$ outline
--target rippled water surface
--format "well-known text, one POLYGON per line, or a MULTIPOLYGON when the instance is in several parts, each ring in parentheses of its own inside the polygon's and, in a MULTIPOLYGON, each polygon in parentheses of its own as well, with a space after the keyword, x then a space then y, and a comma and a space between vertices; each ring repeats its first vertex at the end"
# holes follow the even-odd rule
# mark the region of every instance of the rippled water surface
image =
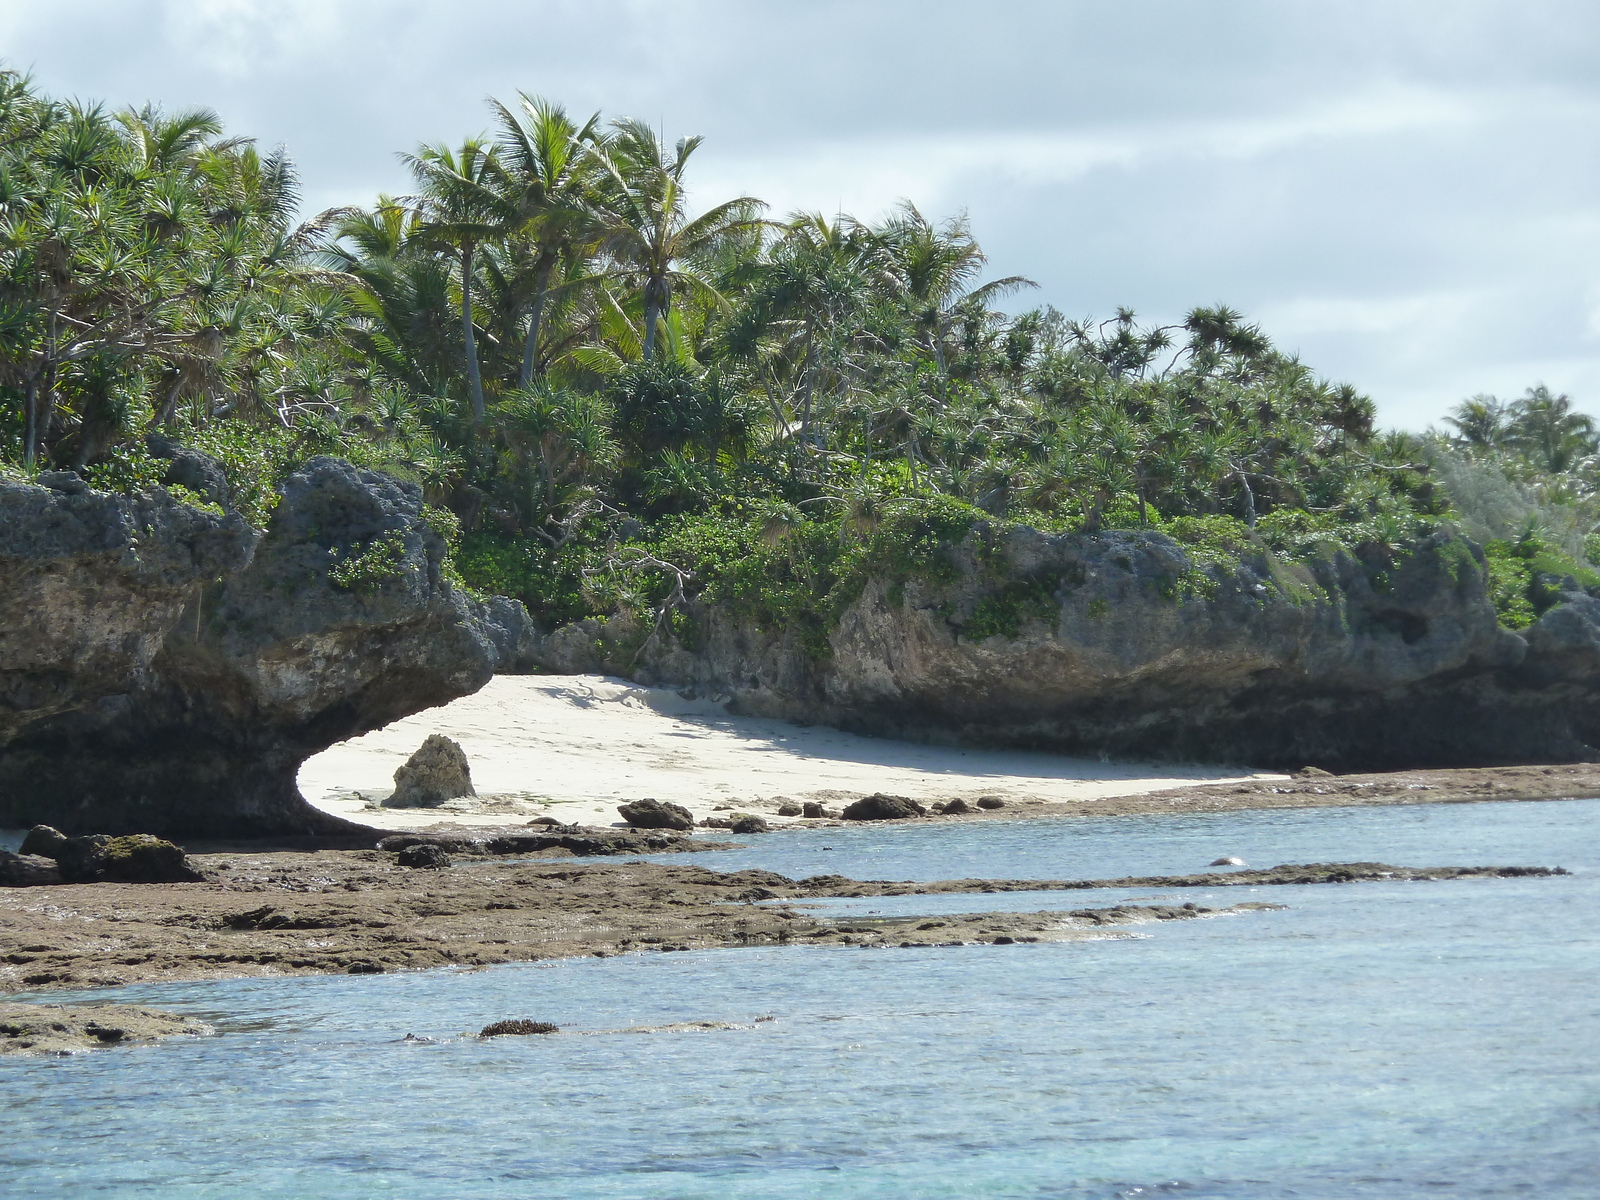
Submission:
MULTIPOLYGON (((215 1022, 221 1037, 61 1059, 0 1062, 0 1193, 7 1197, 802 1197, 1477 1197, 1596 1197, 1600 1185, 1600 801, 816 830, 752 840, 749 849, 699 858, 708 865, 885 878, 1109 876, 1193 872, 1221 853, 1270 862, 1377 859, 1400 864, 1561 863, 1571 878, 1182 892, 1197 901, 1277 900, 1289 910, 1141 927, 1142 936, 1081 943, 888 950, 793 948, 640 955, 471 971, 146 986, 94 995, 159 1005, 215 1022), (464 1033, 514 1015, 558 1022, 562 1035, 478 1041, 464 1033), (716 1032, 568 1035, 700 1019, 747 1026, 716 1032)), ((1009 907, 1070 908, 1148 892, 875 899, 852 904, 888 913, 1009 907)))

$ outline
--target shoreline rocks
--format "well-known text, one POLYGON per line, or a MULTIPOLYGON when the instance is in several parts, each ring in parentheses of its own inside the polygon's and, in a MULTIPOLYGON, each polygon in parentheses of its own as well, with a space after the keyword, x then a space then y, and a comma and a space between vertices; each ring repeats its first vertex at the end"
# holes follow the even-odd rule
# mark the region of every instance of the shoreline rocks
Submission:
POLYGON ((1247 545, 1238 564, 1208 564, 1162 533, 1135 531, 1058 535, 979 522, 964 538, 937 547, 941 571, 870 579, 838 618, 822 655, 796 633, 757 627, 713 606, 692 602, 693 647, 664 636, 651 641, 637 661, 619 661, 608 647, 637 644, 614 623, 579 622, 540 638, 531 656, 548 671, 599 671, 730 698, 730 710, 900 738, 1096 755, 1347 771, 1590 761, 1600 756, 1600 602, 1574 589, 1525 630, 1503 629, 1488 595, 1482 548, 1455 533, 1440 532, 1394 553, 1374 545, 1298 563, 1247 545))
POLYGON ((74 487, 0 483, 0 827, 48 822, 70 833, 104 832, 228 838, 359 835, 378 832, 324 813, 304 801, 295 782, 300 763, 320 749, 477 690, 527 642, 532 627, 522 606, 507 601, 479 604, 449 581, 446 543, 428 524, 418 486, 320 456, 286 479, 269 529, 259 535, 239 517, 181 505, 162 489, 130 497, 74 487))
POLYGON ((210 1026, 196 1020, 161 1011, 134 1006, 108 1004, 70 1007, 53 1004, 0 1003, 0 1055, 60 1056, 181 1036, 205 1036, 214 1032, 210 1026))
POLYGON ((18 854, 0 854, 0 886, 20 887, 59 884, 112 882, 153 884, 204 882, 204 877, 178 845, 145 833, 113 837, 97 833, 69 838, 50 826, 38 825, 29 831, 18 854))
POLYGON ((676 803, 649 798, 617 805, 617 811, 631 827, 645 829, 665 829, 685 832, 693 829, 695 824, 694 816, 687 808, 676 803))
POLYGON ((850 821, 884 821, 924 817, 928 812, 921 804, 905 797, 876 793, 848 804, 841 812, 842 819, 850 821))

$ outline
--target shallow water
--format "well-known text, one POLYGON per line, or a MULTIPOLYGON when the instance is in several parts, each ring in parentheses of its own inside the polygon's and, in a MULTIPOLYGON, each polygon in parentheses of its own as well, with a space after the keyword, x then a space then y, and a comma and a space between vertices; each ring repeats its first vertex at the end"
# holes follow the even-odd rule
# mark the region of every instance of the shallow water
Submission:
MULTIPOLYGON (((886 878, 1103 876, 1187 872, 1226 852, 1257 862, 1376 859, 1399 863, 1558 863, 1579 872, 1569 878, 1188 891, 1184 898, 1277 900, 1290 910, 1141 927, 1142 936, 1081 943, 888 950, 779 948, 645 955, 466 971, 135 987, 94 995, 160 1005, 217 1022, 223 1037, 55 1060, 0 1063, 0 1192, 7 1196, 273 1197, 1173 1197, 1225 1200, 1288 1197, 1591 1197, 1600 1192, 1600 801, 827 830, 768 837, 707 864, 886 878), (570 1031, 712 1019, 750 1027, 716 1032, 474 1040, 461 1034, 512 1015, 555 1021, 570 1031)), ((878 899, 906 911, 1076 907, 1109 899, 1107 892, 878 899)))

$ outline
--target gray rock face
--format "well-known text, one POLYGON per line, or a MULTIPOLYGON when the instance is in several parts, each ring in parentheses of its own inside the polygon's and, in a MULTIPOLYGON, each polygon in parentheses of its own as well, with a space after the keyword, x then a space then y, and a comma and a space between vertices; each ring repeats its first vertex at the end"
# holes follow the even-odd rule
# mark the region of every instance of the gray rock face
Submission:
POLYGON ((300 762, 328 745, 477 690, 500 662, 498 645, 514 645, 530 632, 520 606, 498 605, 492 634, 488 610, 452 586, 444 575, 445 543, 423 522, 420 488, 333 459, 317 457, 286 481, 271 527, 260 537, 237 515, 219 516, 180 504, 161 490, 133 497, 70 489, 0 484, 0 825, 54 824, 69 832, 147 832, 187 836, 335 835, 363 830, 308 806, 294 783, 300 762))
POLYGON ((383 802, 386 807, 435 807, 453 798, 476 795, 471 781, 468 759, 459 744, 444 735, 431 734, 420 747, 394 774, 395 792, 383 802))
POLYGON ((695 826, 692 814, 683 806, 650 798, 619 805, 617 810, 627 823, 637 828, 654 829, 691 830, 695 826))
POLYGON ((634 645, 616 625, 573 624, 543 638, 534 655, 548 669, 600 670, 731 697, 730 709, 893 736, 1086 753, 1354 770, 1583 759, 1600 747, 1600 602, 1574 592, 1520 634, 1502 628, 1487 597, 1482 550, 1458 536, 1440 533, 1394 564, 1380 552, 1340 553, 1308 567, 1259 551, 1236 568, 1203 565, 1162 534, 1135 532, 1054 536, 1023 528, 995 532, 980 526, 946 553, 951 569, 938 584, 919 577, 871 580, 831 631, 829 655, 815 658, 796 637, 745 627, 714 608, 696 607, 694 649, 658 638, 638 660, 607 660, 606 645, 634 645))

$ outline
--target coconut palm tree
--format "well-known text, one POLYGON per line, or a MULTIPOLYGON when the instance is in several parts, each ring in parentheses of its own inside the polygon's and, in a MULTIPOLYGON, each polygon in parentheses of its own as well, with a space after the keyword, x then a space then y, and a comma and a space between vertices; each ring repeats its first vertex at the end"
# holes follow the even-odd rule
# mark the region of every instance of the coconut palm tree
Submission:
POLYGON ((1544 384, 1527 390, 1525 396, 1509 406, 1505 442, 1542 470, 1556 474, 1569 470, 1578 460, 1594 453, 1600 446, 1600 432, 1593 417, 1573 410, 1569 396, 1552 394, 1544 384))
POLYGON ((541 328, 553 280, 560 267, 579 263, 599 240, 604 227, 594 203, 601 164, 594 151, 601 141, 598 113, 579 126, 574 123, 563 108, 539 97, 520 92, 516 110, 492 100, 500 131, 497 144, 505 180, 504 197, 517 215, 508 240, 521 254, 531 293, 527 302, 528 320, 518 381, 519 388, 529 388, 535 373, 541 328))
POLYGON ((461 324, 469 395, 475 422, 481 425, 485 416, 485 402, 475 328, 472 296, 475 254, 482 242, 500 236, 519 216, 506 199, 505 175, 496 148, 477 138, 467 138, 457 150, 442 144, 424 145, 414 154, 402 155, 421 188, 418 207, 420 222, 416 237, 451 250, 458 256, 461 297, 461 324))
POLYGON ((604 216, 601 248, 610 261, 614 277, 640 294, 643 312, 642 358, 647 361, 654 357, 658 322, 670 312, 675 294, 684 293, 714 308, 727 309, 727 302, 696 264, 734 234, 762 224, 762 202, 747 196, 724 202, 691 219, 687 216, 683 177, 689 158, 703 140, 698 136, 680 139, 669 156, 654 130, 642 122, 624 119, 613 123, 614 134, 597 152, 597 161, 605 173, 600 202, 604 216))

